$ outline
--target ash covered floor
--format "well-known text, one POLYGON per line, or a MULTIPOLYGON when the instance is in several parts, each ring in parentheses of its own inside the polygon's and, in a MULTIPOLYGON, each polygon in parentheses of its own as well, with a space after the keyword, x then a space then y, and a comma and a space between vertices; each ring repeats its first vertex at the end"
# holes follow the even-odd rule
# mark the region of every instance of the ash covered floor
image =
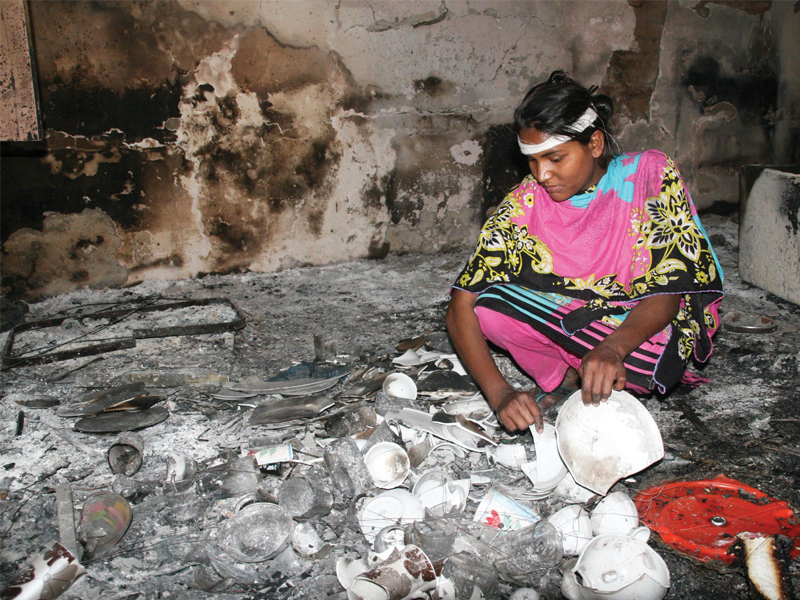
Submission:
MULTIPOLYGON (((130 498, 134 517, 129 530, 115 547, 85 563, 87 574, 61 596, 69 599, 320 598, 347 598, 335 575, 337 558, 365 556, 369 548, 358 526, 354 502, 337 499, 330 514, 310 521, 331 551, 309 559, 288 551, 260 566, 256 584, 234 583, 222 591, 203 592, 194 585, 197 569, 208 564, 205 551, 233 510, 232 504, 211 499, 203 513, 188 521, 175 517, 175 494, 164 488, 168 459, 173 452, 185 453, 206 468, 240 456, 242 448, 293 441, 310 451, 313 437, 330 438, 324 419, 277 429, 247 424, 252 407, 213 398, 223 380, 267 379, 296 364, 315 359, 314 336, 321 336, 327 355, 348 366, 378 365, 388 369, 397 343, 427 331, 443 332, 449 285, 464 264, 468 253, 434 256, 411 255, 262 274, 209 276, 190 281, 151 282, 124 290, 82 291, 33 304, 26 320, 48 318, 66 311, 76 313, 159 296, 172 299, 230 298, 247 318, 246 328, 235 332, 138 340, 136 347, 48 364, 4 369, 0 410, 0 477, 5 497, 0 504, 0 581, 8 581, 31 557, 59 538, 55 485, 71 486, 77 523, 84 499, 100 490, 117 490, 130 498), (128 481, 110 471, 106 454, 118 435, 74 432, 75 419, 57 416, 58 408, 120 383, 143 380, 150 392, 164 395, 169 419, 139 431, 144 440, 143 467, 128 481), (56 399, 60 406, 33 408, 32 401, 56 399), (21 433, 17 435, 19 411, 25 413, 21 433)), ((735 311, 772 317, 780 327, 772 334, 736 333, 720 329, 710 364, 693 370, 712 381, 692 391, 642 399, 658 425, 667 450, 663 460, 612 488, 630 495, 668 481, 710 479, 720 473, 800 507, 800 393, 797 389, 800 308, 738 280, 737 225, 735 218, 708 214, 702 217, 726 273, 723 315, 735 311)), ((670 567, 672 584, 667 599, 749 598, 747 580, 742 569, 708 567, 669 548, 654 533, 650 542, 670 567)), ((526 486, 521 473, 489 462, 484 454, 468 453, 461 457, 446 448, 434 451, 416 471, 443 468, 463 477, 477 471, 510 490, 526 486)), ((323 477, 324 466, 295 464, 278 475, 264 475, 258 486, 263 497, 277 496, 282 481, 295 477, 323 477)), ((535 586, 543 598, 559 598, 560 577, 556 567, 535 586)), ((515 385, 531 385, 508 359, 500 358, 501 369, 515 385)), ((465 515, 470 518, 489 485, 472 485, 465 515)), ((552 497, 532 504, 545 518, 564 504, 552 497)), ((498 435, 500 443, 522 442, 530 447, 530 435, 498 435)), ((800 571, 795 560, 790 569, 795 589, 800 588, 800 571)), ((515 587, 504 582, 500 590, 507 597, 515 587)), ((347 406, 371 405, 357 401, 347 406)))

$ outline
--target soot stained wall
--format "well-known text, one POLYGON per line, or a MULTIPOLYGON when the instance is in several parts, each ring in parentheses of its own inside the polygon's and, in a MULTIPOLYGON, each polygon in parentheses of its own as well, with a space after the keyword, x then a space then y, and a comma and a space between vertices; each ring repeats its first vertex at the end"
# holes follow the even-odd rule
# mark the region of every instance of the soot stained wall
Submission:
POLYGON ((471 246, 485 216, 524 172, 509 123, 513 107, 527 89, 557 67, 617 98, 616 130, 623 149, 661 148, 676 158, 699 206, 736 198, 737 166, 748 162, 781 162, 797 152, 797 56, 798 15, 781 2, 650 2, 618 0, 591 2, 436 0, 319 2, 170 0, 158 2, 31 2, 30 12, 46 138, 42 143, 2 144, 2 292, 29 298, 65 292, 80 286, 124 285, 150 278, 182 278, 209 272, 262 271, 399 252, 431 252, 471 246))

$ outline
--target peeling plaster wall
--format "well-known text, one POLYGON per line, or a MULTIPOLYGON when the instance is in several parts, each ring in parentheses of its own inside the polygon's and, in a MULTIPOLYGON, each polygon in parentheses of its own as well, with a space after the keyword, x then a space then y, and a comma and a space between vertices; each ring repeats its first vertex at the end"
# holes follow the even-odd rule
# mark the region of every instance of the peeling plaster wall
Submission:
POLYGON ((400 252, 433 252, 471 246, 484 217, 524 172, 509 123, 514 106, 527 89, 558 67, 618 98, 617 131, 623 149, 661 148, 676 157, 700 207, 735 198, 736 167, 741 163, 768 162, 796 145, 798 85, 784 81, 797 75, 797 17, 785 3, 759 2, 432 0, 385 1, 171 0, 155 2, 34 2, 29 4, 47 141, 39 144, 3 145, 2 192, 3 292, 33 298, 83 286, 125 285, 146 279, 192 277, 206 272, 264 271, 400 252))

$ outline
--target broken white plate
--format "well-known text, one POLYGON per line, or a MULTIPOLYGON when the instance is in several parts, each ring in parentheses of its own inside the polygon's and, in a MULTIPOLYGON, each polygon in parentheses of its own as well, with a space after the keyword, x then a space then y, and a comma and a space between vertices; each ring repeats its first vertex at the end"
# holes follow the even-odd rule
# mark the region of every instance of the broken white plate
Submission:
POLYGON ((480 442, 496 445, 493 439, 481 431, 478 426, 459 415, 454 416, 439 412, 436 416, 417 410, 404 408, 399 411, 386 412, 385 419, 391 421, 396 421, 407 427, 426 432, 471 451, 481 451, 480 442), (434 418, 439 419, 448 418, 448 423, 434 418))
POLYGON ((618 480, 639 472, 664 457, 663 441, 657 425, 648 411, 635 397, 624 391, 613 391, 609 399, 598 406, 588 406, 583 404, 579 390, 567 399, 558 416, 556 423, 559 450, 570 472, 579 484, 603 496, 618 480))
POLYGON ((516 470, 521 469, 522 465, 528 462, 523 444, 502 444, 495 447, 486 448, 486 454, 496 463, 516 470))

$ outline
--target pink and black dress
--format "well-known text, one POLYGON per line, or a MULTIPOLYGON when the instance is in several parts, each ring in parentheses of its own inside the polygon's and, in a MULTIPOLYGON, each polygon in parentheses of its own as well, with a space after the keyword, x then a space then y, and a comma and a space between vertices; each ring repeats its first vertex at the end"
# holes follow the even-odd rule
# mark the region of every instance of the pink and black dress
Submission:
POLYGON ((579 367, 582 356, 595 347, 621 323, 639 300, 657 294, 679 294, 682 298, 678 315, 667 327, 644 343, 624 360, 630 388, 665 391, 680 381, 691 354, 704 363, 712 352, 711 337, 719 326, 718 306, 722 296, 723 273, 689 195, 673 162, 660 151, 616 155, 598 185, 565 201, 556 203, 531 175, 509 194, 482 228, 477 247, 453 287, 479 295, 475 306, 485 338, 509 352, 546 392, 559 385, 568 366, 579 367))

